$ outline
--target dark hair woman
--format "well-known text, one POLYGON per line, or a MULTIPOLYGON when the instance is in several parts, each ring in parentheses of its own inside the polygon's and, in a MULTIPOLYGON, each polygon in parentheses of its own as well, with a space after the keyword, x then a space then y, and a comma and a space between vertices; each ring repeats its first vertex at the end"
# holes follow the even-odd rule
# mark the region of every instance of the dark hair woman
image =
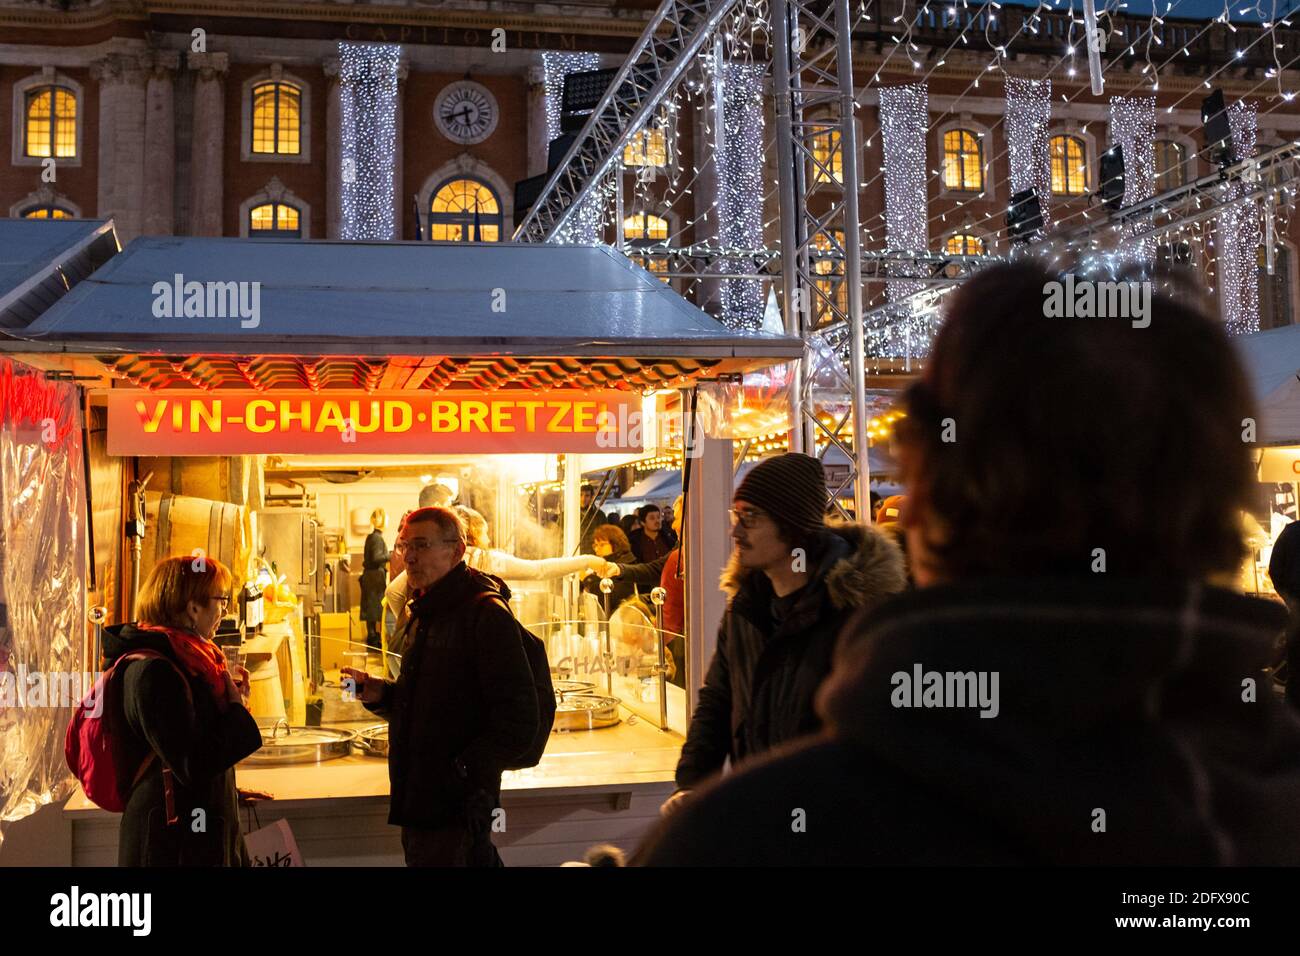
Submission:
MULTIPOLYGON (((637 559, 631 549, 628 538, 621 527, 615 524, 606 524, 598 527, 593 534, 593 549, 596 555, 608 562, 621 565, 628 565, 636 563, 637 559)), ((611 612, 637 591, 633 582, 616 577, 613 580, 613 589, 610 595, 609 608, 611 612)), ((582 589, 595 595, 603 605, 603 595, 599 587, 600 575, 592 574, 585 578, 582 584, 582 589)))
POLYGON ((161 560, 142 584, 138 606, 139 622, 107 628, 104 637, 106 669, 120 656, 139 650, 152 650, 166 658, 129 661, 120 675, 122 695, 110 705, 122 709, 115 715, 125 732, 121 748, 124 766, 141 769, 131 784, 120 826, 119 866, 235 866, 248 864, 238 821, 234 765, 263 745, 260 730, 247 708, 247 672, 239 667, 238 684, 229 671, 222 651, 212 640, 229 598, 232 576, 221 563, 210 557, 177 556, 161 560))

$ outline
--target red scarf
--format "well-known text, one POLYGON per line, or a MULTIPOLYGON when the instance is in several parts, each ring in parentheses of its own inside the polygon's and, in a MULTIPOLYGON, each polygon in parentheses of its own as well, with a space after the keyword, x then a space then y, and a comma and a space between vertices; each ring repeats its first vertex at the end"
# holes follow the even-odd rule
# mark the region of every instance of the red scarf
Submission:
POLYGON ((228 700, 225 676, 228 670, 225 656, 216 644, 188 631, 140 622, 138 626, 162 634, 167 638, 174 655, 188 673, 205 683, 212 692, 220 710, 225 710, 228 700))

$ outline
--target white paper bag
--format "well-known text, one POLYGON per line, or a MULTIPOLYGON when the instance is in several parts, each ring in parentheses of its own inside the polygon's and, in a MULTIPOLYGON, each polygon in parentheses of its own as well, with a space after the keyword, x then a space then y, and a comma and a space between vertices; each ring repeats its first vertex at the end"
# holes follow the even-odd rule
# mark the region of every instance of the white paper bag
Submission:
POLYGON ((287 820, 282 818, 270 825, 249 833, 244 837, 247 850, 253 866, 262 867, 301 867, 305 865, 287 820))

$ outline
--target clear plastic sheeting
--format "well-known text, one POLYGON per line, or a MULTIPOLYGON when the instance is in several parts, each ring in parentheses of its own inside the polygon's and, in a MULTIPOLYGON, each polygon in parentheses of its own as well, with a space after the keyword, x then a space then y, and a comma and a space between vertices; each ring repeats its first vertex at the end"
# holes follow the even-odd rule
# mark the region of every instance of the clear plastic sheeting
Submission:
POLYGON ((86 551, 85 500, 82 415, 76 387, 47 379, 41 372, 0 357, 0 821, 12 822, 70 794, 74 783, 63 756, 65 732, 72 712, 93 678, 86 661, 85 555, 86 551))
POLYGON ((697 388, 696 414, 699 428, 706 438, 751 439, 778 432, 788 431, 792 426, 790 415, 790 392, 794 382, 794 363, 781 363, 763 371, 746 374, 733 380, 700 382, 697 388))

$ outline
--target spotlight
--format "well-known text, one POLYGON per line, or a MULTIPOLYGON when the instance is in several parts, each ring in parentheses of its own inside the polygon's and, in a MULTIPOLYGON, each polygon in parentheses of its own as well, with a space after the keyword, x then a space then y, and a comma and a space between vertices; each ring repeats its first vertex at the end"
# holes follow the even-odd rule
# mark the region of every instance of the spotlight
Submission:
POLYGON ((515 182, 514 194, 514 223, 520 223, 537 200, 550 176, 549 172, 515 182))
POLYGON ((1235 152, 1232 140, 1231 129, 1222 91, 1216 89, 1202 101, 1201 112, 1204 140, 1204 147, 1211 159, 1222 168, 1231 165, 1235 160, 1235 152))
POLYGON ((1040 202, 1035 189, 1031 187, 1016 193, 1011 197, 1011 203, 1007 213, 1006 222, 1012 243, 1026 244, 1043 229, 1043 219, 1040 202))
POLYGON ((566 133, 580 131, 591 112, 596 108, 618 71, 617 69, 603 69, 591 71, 580 71, 565 75, 561 103, 561 131, 566 133))
POLYGON ((1111 210, 1118 210, 1123 206, 1125 191, 1125 167, 1122 146, 1117 144, 1112 146, 1100 155, 1100 185, 1099 194, 1104 205, 1111 210))

